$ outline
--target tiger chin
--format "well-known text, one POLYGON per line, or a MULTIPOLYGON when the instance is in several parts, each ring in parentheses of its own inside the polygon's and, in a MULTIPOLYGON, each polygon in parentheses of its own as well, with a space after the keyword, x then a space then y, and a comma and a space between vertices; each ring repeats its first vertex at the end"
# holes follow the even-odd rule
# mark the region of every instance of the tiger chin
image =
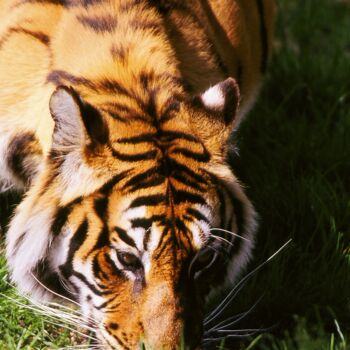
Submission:
POLYGON ((103 349, 139 349, 140 343, 147 349, 176 349, 182 344, 188 349, 201 349, 205 301, 217 291, 233 284, 251 256, 256 228, 256 212, 227 162, 231 135, 255 101, 271 50, 274 8, 273 1, 203 0, 198 1, 96 0, 2 0, 0 9, 0 184, 26 192, 23 199, 16 209, 6 236, 6 252, 11 278, 21 292, 40 302, 47 302, 60 296, 79 304, 87 323, 93 327, 103 349))

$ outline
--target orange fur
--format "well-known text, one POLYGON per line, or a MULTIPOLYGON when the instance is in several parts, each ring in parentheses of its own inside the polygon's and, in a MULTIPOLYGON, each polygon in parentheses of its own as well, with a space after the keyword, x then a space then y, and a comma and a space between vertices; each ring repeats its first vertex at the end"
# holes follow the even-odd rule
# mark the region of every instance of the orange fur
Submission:
POLYGON ((271 50, 274 10, 274 1, 205 0, 187 1, 81 0, 3 0, 0 6, 0 138, 0 164, 4 163, 3 177, 9 181, 17 175, 10 157, 15 155, 23 165, 21 177, 28 173, 28 193, 16 210, 7 237, 7 252, 12 278, 20 290, 31 293, 38 299, 52 297, 30 275, 34 274, 51 289, 60 288, 58 276, 66 281, 87 314, 102 325, 97 332, 105 348, 136 349, 141 338, 151 348, 177 349, 182 337, 191 350, 198 346, 202 334, 203 300, 211 292, 234 280, 249 259, 255 227, 255 211, 226 161, 229 150, 228 138, 255 101, 271 50), (214 235, 210 229, 220 227, 242 234, 244 241, 222 233, 214 235), (210 249, 212 259, 201 263, 200 256, 210 249), (51 286, 52 276, 56 276, 56 284, 51 286))

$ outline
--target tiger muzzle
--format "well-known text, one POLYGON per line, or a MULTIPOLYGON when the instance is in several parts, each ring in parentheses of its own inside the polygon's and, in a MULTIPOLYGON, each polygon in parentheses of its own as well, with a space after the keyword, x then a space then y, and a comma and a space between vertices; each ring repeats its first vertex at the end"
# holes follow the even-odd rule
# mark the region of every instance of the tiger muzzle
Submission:
POLYGON ((173 285, 160 281, 157 285, 147 290, 144 301, 142 311, 142 324, 144 329, 145 341, 145 348, 154 350, 158 349, 171 350, 183 349, 190 350, 198 349, 202 334, 202 315, 198 306, 194 298, 189 297, 186 292, 186 298, 179 290, 174 290, 173 285))

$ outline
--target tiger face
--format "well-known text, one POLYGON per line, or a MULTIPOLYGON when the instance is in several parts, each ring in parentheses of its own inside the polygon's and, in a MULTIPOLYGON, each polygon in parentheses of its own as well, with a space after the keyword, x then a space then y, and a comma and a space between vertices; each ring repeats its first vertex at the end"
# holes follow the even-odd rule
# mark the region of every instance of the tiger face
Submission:
POLYGON ((205 301, 215 291, 233 281, 248 259, 252 245, 255 217, 254 210, 226 162, 227 141, 234 126, 239 97, 238 87, 234 80, 229 78, 190 100, 183 100, 178 97, 161 102, 150 98, 142 113, 125 121, 109 118, 96 100, 83 99, 75 89, 62 86, 57 88, 50 99, 50 110, 55 123, 52 139, 52 148, 45 161, 43 170, 35 180, 25 199, 18 207, 7 236, 7 255, 13 280, 22 291, 30 293, 39 300, 50 299, 53 292, 66 296, 79 304, 87 321, 96 331, 97 336, 104 349, 138 349, 142 342, 147 349, 177 349, 180 344, 185 344, 188 349, 200 348, 205 301))

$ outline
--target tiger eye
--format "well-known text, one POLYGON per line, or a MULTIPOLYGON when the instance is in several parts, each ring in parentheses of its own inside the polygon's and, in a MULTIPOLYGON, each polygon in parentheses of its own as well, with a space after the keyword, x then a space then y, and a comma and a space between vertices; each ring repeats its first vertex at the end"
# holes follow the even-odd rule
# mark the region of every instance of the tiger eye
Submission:
POLYGON ((119 252, 117 253, 118 259, 124 266, 128 267, 132 267, 136 268, 140 266, 141 264, 140 260, 134 254, 122 252, 119 252))

